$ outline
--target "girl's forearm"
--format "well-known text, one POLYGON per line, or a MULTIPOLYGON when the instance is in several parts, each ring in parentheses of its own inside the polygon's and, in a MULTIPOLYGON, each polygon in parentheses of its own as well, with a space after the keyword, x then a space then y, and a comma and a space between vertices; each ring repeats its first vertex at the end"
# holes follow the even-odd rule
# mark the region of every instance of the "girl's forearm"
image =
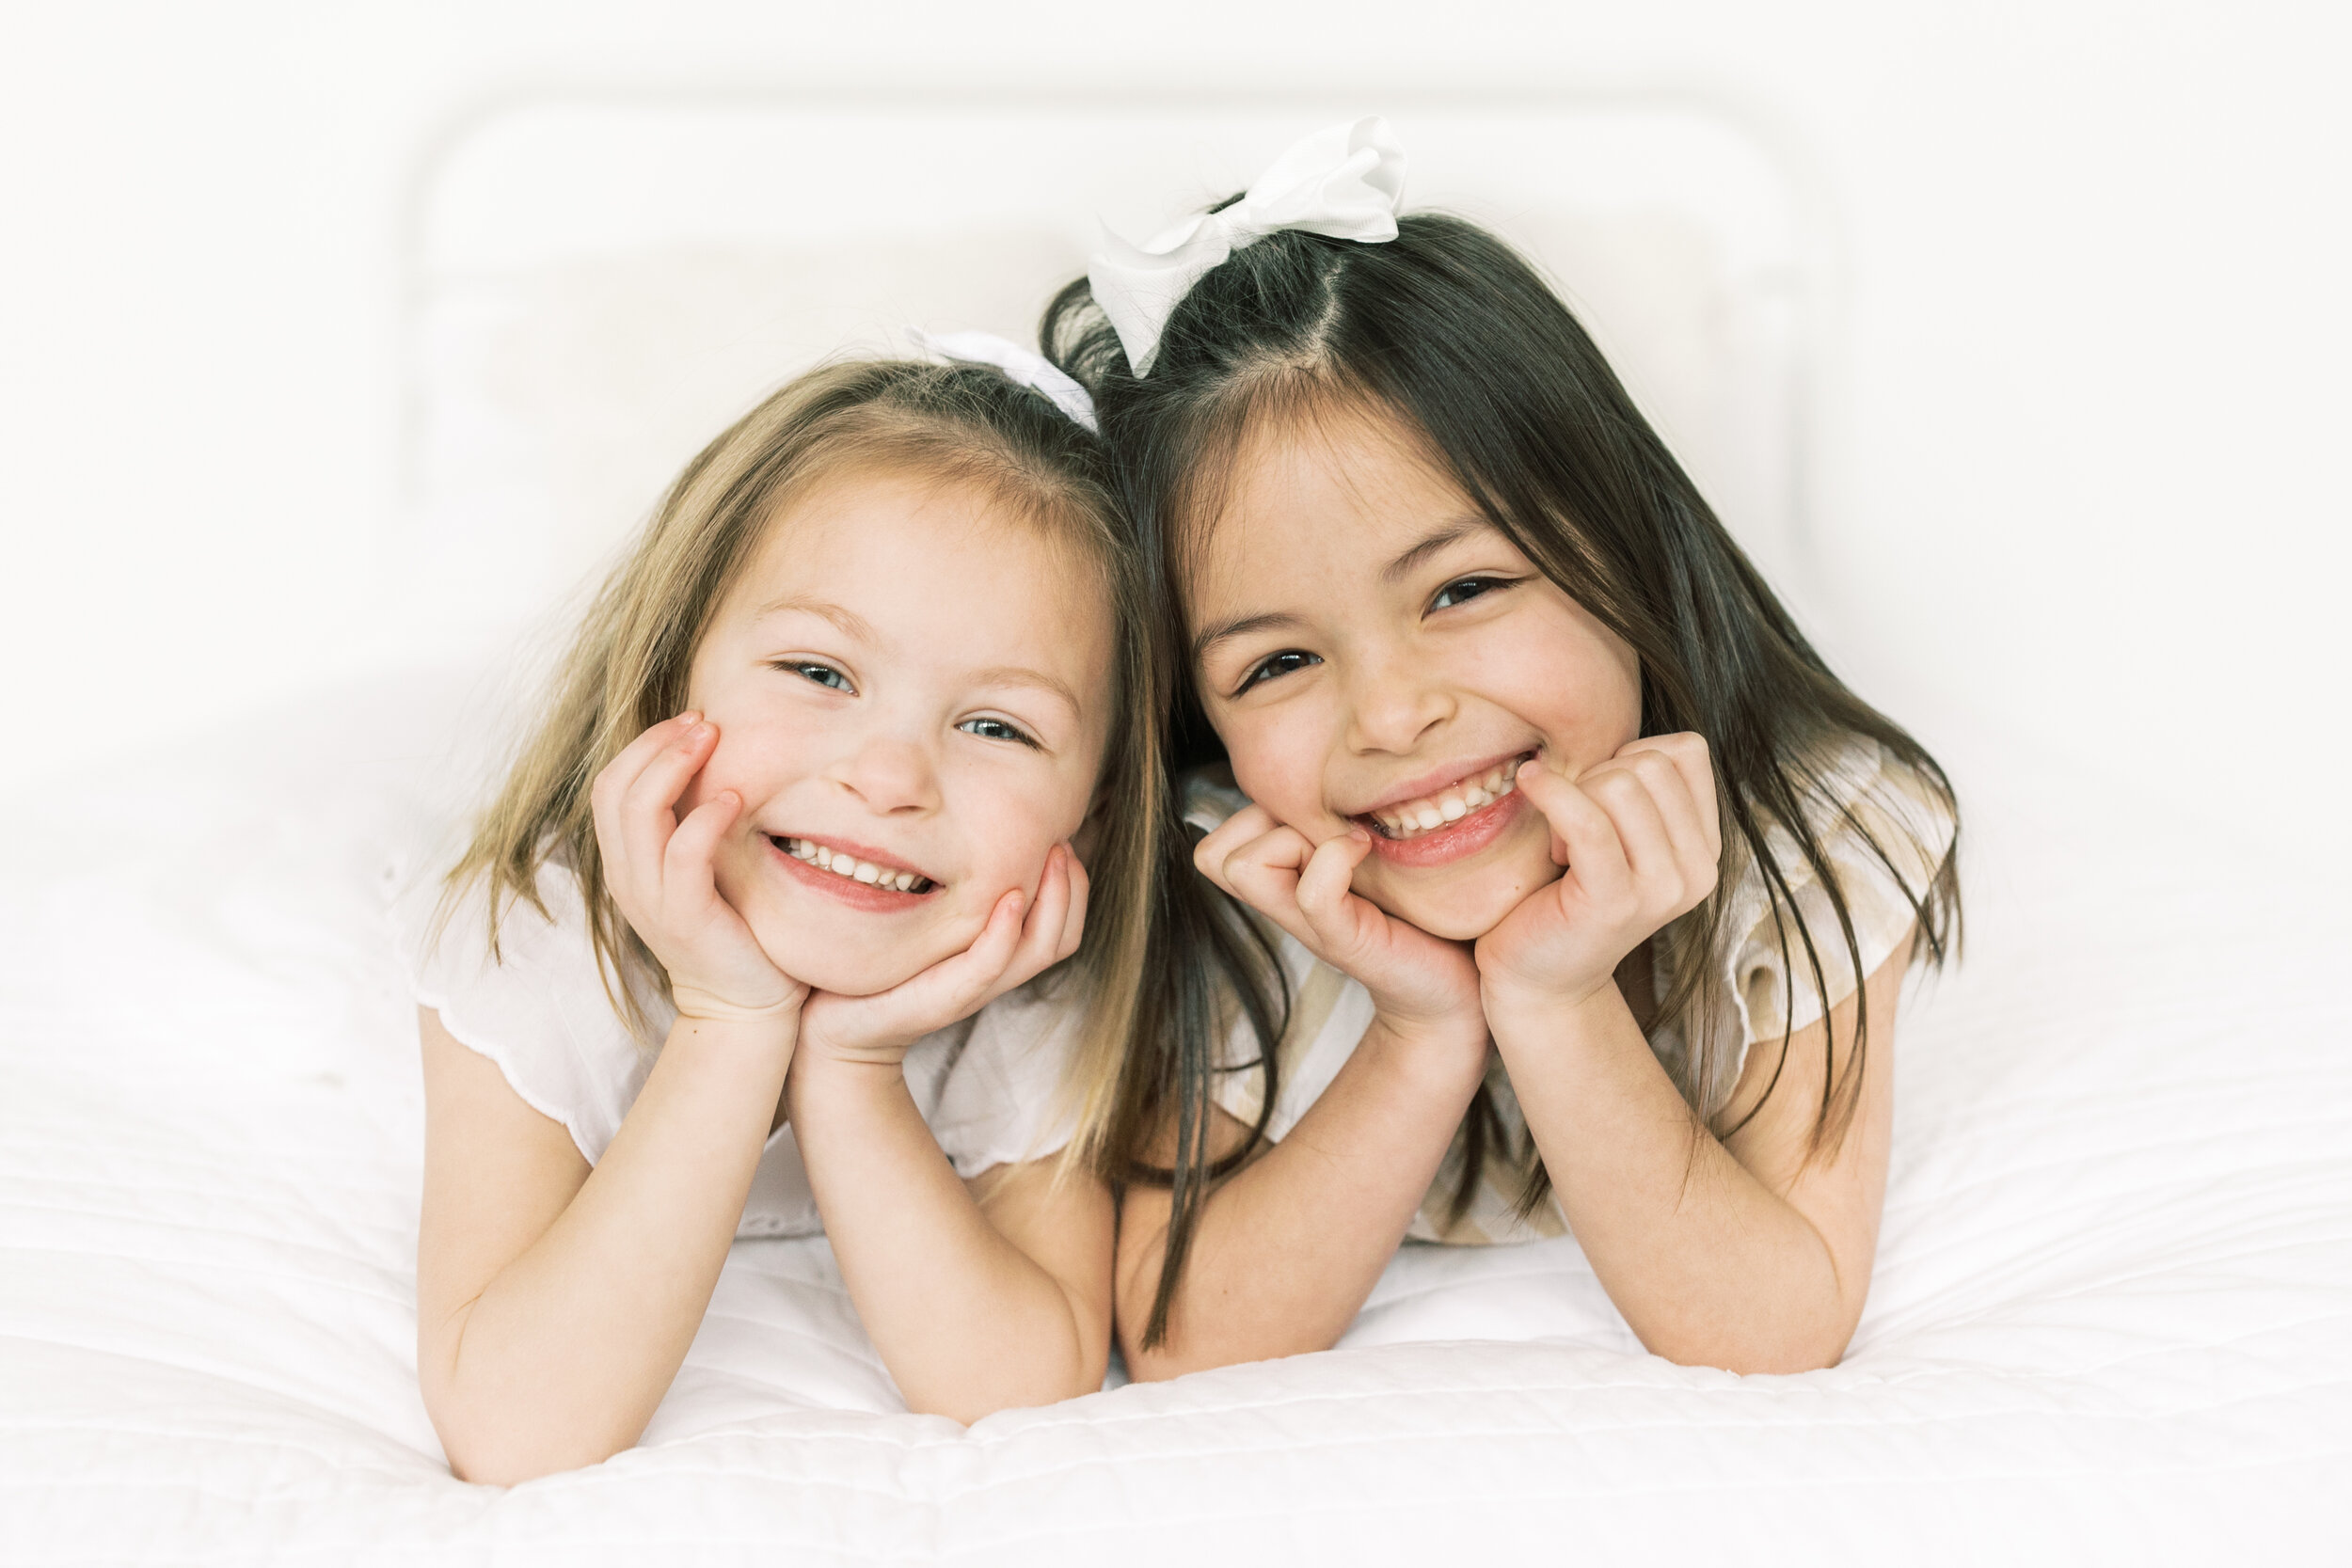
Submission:
MULTIPOLYGON (((1202 1211, 1162 1344, 1146 1350, 1139 1343, 1159 1282, 1168 1209, 1165 1192, 1150 1194, 1152 1223, 1122 1238, 1120 1300, 1129 1368, 1138 1379, 1168 1378, 1193 1370, 1328 1349, 1351 1323, 1419 1211, 1483 1073, 1486 1043, 1454 1042, 1442 1050, 1401 1039, 1376 1021, 1330 1085, 1279 1144, 1211 1194, 1202 1211)), ((1135 1224, 1138 1199, 1131 1195, 1128 1223, 1135 1224)))
POLYGON ((735 1234, 789 1064, 798 1020, 723 1022, 680 1018, 620 1130, 579 1193, 540 1239, 499 1273, 461 1312, 431 1379, 436 1418, 453 1465, 469 1480, 507 1481, 598 1462, 634 1444, 674 1379, 707 1308, 735 1234))
POLYGON ((1496 1007, 1489 1015, 1517 1098, 1573 1231, 1615 1306, 1648 1350, 1677 1362, 1748 1372, 1810 1370, 1836 1363, 1851 1334, 1867 1279, 1843 1279, 1824 1236, 1801 1212, 1756 1179, 1693 1117, 1655 1056, 1613 984, 1579 1006, 1516 1016, 1496 1007))
POLYGON ((1047 1403, 1099 1389, 1105 1371, 1109 1335, 1105 1304, 1067 1286, 996 1228, 950 1165, 910 1095, 898 1064, 811 1058, 791 1077, 791 1120, 830 1243, 862 1322, 911 1409, 970 1422, 996 1410, 1047 1403))

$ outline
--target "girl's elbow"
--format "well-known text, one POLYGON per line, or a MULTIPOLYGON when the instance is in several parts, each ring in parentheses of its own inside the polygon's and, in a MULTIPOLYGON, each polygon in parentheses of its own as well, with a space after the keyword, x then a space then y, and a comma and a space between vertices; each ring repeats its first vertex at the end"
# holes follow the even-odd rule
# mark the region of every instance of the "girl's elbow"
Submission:
POLYGON ((548 1443, 509 1432, 455 1430, 436 1422, 453 1478, 470 1483, 508 1487, 553 1474, 599 1464, 632 1446, 629 1442, 548 1443))
POLYGON ((634 1445, 634 1435, 542 1425, 538 1430, 517 1421, 511 1402, 469 1401, 458 1390, 425 1388, 426 1411, 439 1438, 453 1475, 464 1482, 507 1487, 559 1472, 597 1465, 634 1445))
POLYGON ((903 1390, 911 1414, 942 1416, 966 1426, 1002 1411, 1043 1406, 1101 1391, 1107 1372, 1107 1348, 1090 1354, 1079 1349, 1067 1358, 1033 1369, 1030 1374, 967 1387, 920 1386, 903 1390))
POLYGON ((1677 1365, 1718 1369, 1740 1375, 1788 1375, 1825 1370, 1839 1365, 1851 1342, 1856 1323, 1843 1320, 1830 1323, 1784 1325, 1779 1333, 1771 1332, 1771 1325, 1743 1324, 1744 1331, 1731 1336, 1705 1333, 1642 1336, 1645 1350, 1677 1365), (1767 1329, 1762 1335, 1755 1331, 1759 1325, 1767 1329))

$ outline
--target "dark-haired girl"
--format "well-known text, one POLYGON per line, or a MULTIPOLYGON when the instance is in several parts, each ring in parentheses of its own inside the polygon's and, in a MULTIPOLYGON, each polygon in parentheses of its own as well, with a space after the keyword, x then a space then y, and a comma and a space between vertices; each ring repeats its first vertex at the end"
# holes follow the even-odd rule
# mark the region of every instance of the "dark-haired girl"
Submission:
POLYGON ((1164 656, 1186 684, 1175 735, 1199 878, 1171 875, 1147 1015, 1163 1022, 1132 1061, 1117 1310, 1131 1368, 1144 1377, 1331 1346, 1402 1240, 1500 1243, 1572 1232, 1629 1326, 1656 1354, 1750 1372, 1820 1368, 1843 1354, 1867 1296, 1887 1167, 1898 992, 1911 965, 1942 963, 1957 935, 1956 800, 1934 759, 1835 677, 1711 512, 1555 293, 1502 241, 1456 218, 1396 214, 1403 162, 1382 121, 1368 119, 1299 143, 1250 192, 1143 248, 1115 246, 1048 311, 1047 351, 1092 389, 1160 573, 1164 656))

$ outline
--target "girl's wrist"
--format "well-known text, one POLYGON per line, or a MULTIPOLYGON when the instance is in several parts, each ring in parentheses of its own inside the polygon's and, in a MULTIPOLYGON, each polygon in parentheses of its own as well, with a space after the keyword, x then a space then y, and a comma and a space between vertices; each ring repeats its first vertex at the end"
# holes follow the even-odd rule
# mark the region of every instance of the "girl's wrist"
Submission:
POLYGON ((846 1100, 876 1100, 904 1093, 904 1074, 901 1059, 818 1050, 803 1050, 792 1064, 787 1089, 793 1117, 798 1120, 803 1101, 834 1102, 846 1100))
POLYGON ((1498 1048, 1507 1056, 1527 1051, 1569 1047, 1581 1038, 1599 1037, 1602 1032, 1631 1019, 1631 1011, 1611 974, 1604 974, 1589 985, 1576 989, 1518 987, 1502 979, 1488 979, 1482 987, 1486 1011, 1498 1048))
POLYGON ((681 1012, 671 1031, 664 1052, 685 1051, 721 1056, 759 1069, 763 1077, 771 1074, 779 1078, 791 1063, 800 1036, 798 1007, 781 1013, 755 1016, 711 1017, 681 1012))
POLYGON ((1359 1049, 1389 1060, 1399 1071, 1426 1083, 1433 1092, 1450 1092, 1465 1082, 1473 1086, 1485 1076, 1489 1033, 1483 1014, 1428 1020, 1377 1011, 1359 1049))
POLYGON ((796 987, 776 1000, 747 1005, 674 977, 672 983, 672 1000, 680 1017, 720 1023, 753 1025, 768 1024, 795 1029, 807 992, 796 987))

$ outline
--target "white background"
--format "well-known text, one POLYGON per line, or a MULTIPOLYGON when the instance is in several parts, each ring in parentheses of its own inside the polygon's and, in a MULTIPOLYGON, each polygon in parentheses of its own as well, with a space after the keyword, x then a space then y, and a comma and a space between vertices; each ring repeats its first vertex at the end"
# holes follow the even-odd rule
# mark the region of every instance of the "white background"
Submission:
POLYGON ((378 591, 396 530, 400 232, 415 174, 430 148, 485 107, 537 89, 890 82, 1355 89, 1375 111, 1384 86, 1683 91, 1729 105, 1804 169, 1828 217, 1837 267, 1822 348, 1809 608, 1840 670, 1897 712, 1990 716, 2024 745, 2101 761, 2117 784, 2175 802, 2182 832, 2352 868, 2344 589, 2352 333, 2352 28, 2340 6, 1650 0, 1521 6, 1198 0, 1180 6, 655 4, 212 4, 5 7, 0 60, 0 785, 70 790, 158 731, 267 708, 297 727, 334 681, 421 657, 378 591))

